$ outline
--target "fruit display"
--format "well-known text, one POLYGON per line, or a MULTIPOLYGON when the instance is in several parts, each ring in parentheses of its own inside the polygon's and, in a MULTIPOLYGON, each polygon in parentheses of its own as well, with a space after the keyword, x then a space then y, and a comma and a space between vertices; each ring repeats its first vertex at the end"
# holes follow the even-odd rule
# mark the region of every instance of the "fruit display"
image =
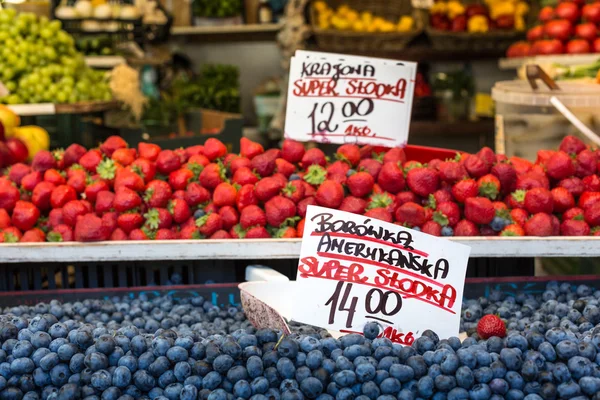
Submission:
POLYGON ((243 10, 243 2, 240 0, 206 0, 204 1, 194 2, 192 5, 192 9, 194 17, 209 18, 226 18, 240 16, 243 10))
POLYGON ((48 149, 49 145, 49 135, 44 129, 37 126, 20 126, 20 117, 4 105, 0 105, 0 168, 8 167, 17 163, 23 163, 30 159, 39 151, 48 149))
POLYGON ((431 27, 437 30, 456 32, 483 33, 496 30, 503 31, 525 31, 525 19, 529 10, 529 6, 525 1, 511 0, 487 0, 484 4, 476 3, 467 5, 458 0, 451 0, 449 1, 441 1, 435 2, 429 11, 430 15, 430 23, 431 27))
POLYGON ((396 21, 389 20, 384 16, 378 16, 368 11, 364 11, 360 12, 345 4, 341 5, 334 10, 328 6, 326 2, 322 1, 318 1, 313 4, 317 19, 317 26, 321 29, 333 29, 345 31, 364 32, 374 33, 375 32, 409 32, 415 28, 415 22, 412 16, 408 15, 403 15, 396 21))
POLYGON ((85 101, 108 100, 112 98, 104 73, 86 67, 83 56, 76 51, 74 39, 62 29, 60 21, 50 21, 44 17, 38 17, 31 13, 17 13, 12 9, 0 9, 0 80, 10 93, 0 97, 0 104, 5 103, 12 104, 49 102, 54 103, 75 103, 85 101))
POLYGON ((600 52, 600 40, 598 36, 598 27, 600 23, 600 2, 594 2, 587 4, 582 1, 561 1, 555 6, 546 6, 541 9, 538 16, 539 24, 527 30, 527 41, 516 42, 507 51, 507 57, 521 57, 541 55, 568 54, 583 54, 600 52))
POLYGON ((468 337, 462 341, 456 336, 441 340, 433 330, 426 330, 410 345, 402 346, 383 336, 378 323, 368 322, 361 333, 348 334, 335 339, 325 330, 299 324, 291 324, 292 334, 283 337, 280 331, 253 328, 239 306, 218 307, 202 296, 188 297, 173 295, 153 296, 146 294, 62 303, 57 301, 5 308, 0 316, 0 399, 142 399, 223 400, 236 398, 257 400, 348 399, 369 400, 450 399, 597 399, 600 391, 600 310, 598 306, 600 292, 589 286, 550 282, 544 292, 533 295, 521 292, 510 296, 493 290, 488 297, 464 300, 461 324, 473 326, 468 337))

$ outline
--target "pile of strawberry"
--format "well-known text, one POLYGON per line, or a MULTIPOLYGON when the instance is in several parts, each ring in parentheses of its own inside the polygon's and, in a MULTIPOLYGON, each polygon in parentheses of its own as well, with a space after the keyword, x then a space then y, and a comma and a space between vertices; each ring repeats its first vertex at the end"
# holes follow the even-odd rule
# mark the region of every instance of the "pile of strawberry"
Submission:
POLYGON ((487 147, 474 154, 459 154, 452 160, 435 159, 424 165, 407 159, 402 148, 380 149, 369 146, 341 145, 331 161, 319 148, 306 150, 303 144, 286 139, 281 149, 267 149, 243 137, 240 154, 231 154, 221 141, 211 138, 204 144, 176 150, 163 150, 155 144, 140 143, 136 150, 119 137, 110 137, 99 148, 88 150, 75 143, 63 151, 37 153, 31 164, 14 164, 0 179, 0 242, 82 241, 176 239, 281 238, 301 237, 307 206, 318 205, 359 214, 410 227, 437 236, 518 236, 585 235, 596 234, 600 225, 600 179, 596 173, 600 154, 575 137, 566 137, 557 151, 541 150, 535 163, 518 158, 497 155, 487 147))

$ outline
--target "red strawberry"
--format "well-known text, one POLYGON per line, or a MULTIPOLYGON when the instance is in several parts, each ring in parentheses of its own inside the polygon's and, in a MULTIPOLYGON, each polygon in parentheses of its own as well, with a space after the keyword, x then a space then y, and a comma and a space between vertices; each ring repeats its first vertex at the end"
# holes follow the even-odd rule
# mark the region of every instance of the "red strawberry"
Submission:
POLYGON ((12 213, 12 225, 22 231, 28 230, 34 227, 38 220, 41 214, 40 211, 33 203, 25 201, 19 200, 16 204, 12 213))
MULTIPOLYGON (((597 203, 592 204, 584 209, 584 219, 590 226, 595 227, 600 225, 600 203, 596 202, 597 203)), ((13 213, 13 224, 19 228, 14 222, 14 212, 16 212, 19 202, 18 202, 13 213)))
POLYGON ((113 203, 115 195, 113 192, 107 191, 98 192, 95 204, 95 212, 100 215, 111 210, 113 203))
POLYGON ((545 165, 546 167, 546 172, 548 176, 556 180, 561 180, 567 178, 575 173, 575 167, 572 160, 567 153, 558 151, 554 153, 548 160, 545 165))
POLYGON ((497 177, 500 183, 500 187, 502 191, 505 195, 514 191, 516 187, 516 182, 517 174, 515 168, 509 163, 504 162, 502 163, 498 163, 491 168, 491 174, 497 177))
POLYGON ((391 162, 403 164, 406 162, 406 156, 404 150, 401 148, 392 148, 387 151, 384 156, 382 162, 384 163, 391 162))
POLYGON ((427 164, 427 168, 428 167, 435 170, 439 170, 440 166, 441 165, 443 161, 439 159, 432 159, 434 160, 430 160, 427 164))
POLYGON ((296 167, 292 164, 287 161, 283 158, 277 158, 275 161, 276 167, 274 172, 279 173, 283 175, 287 178, 288 178, 293 174, 296 172, 296 167))
MULTIPOLYGON (((187 163, 186 163, 185 167, 199 174, 204 167, 211 163, 209 159, 205 156, 200 154, 196 154, 198 155, 193 155, 189 158, 187 163)), ((232 161, 232 168, 232 172, 235 172, 233 165, 238 166, 238 163, 242 163, 241 159, 246 161, 244 161, 244 166, 249 166, 250 162, 247 158, 238 157, 232 161)))
POLYGON ((122 148, 124 149, 118 149, 112 154, 111 159, 116 162, 123 166, 128 166, 134 162, 137 157, 137 151, 134 149, 128 149, 122 148))
MULTIPOLYGON (((43 178, 43 174, 41 172, 37 171, 32 171, 21 179, 20 186, 21 184, 21 189, 27 191, 32 192, 35 187, 38 183, 42 182, 43 178)), ((0 204, 0 208, 2 208, 1 203, 0 204)))
POLYGON ((249 139, 243 136, 240 140, 240 154, 242 157, 246 157, 251 160, 254 157, 264 152, 264 148, 261 144, 254 142, 249 139))
POLYGON ((486 164, 486 162, 476 155, 467 155, 463 162, 464 167, 472 178, 478 178, 490 172, 490 166, 486 164))
POLYGON ((109 232, 111 232, 118 228, 118 218, 119 214, 113 211, 105 213, 101 216, 103 227, 109 232))
POLYGON ((162 229, 170 229, 173 223, 173 219, 171 213, 167 209, 163 208, 152 208, 146 212, 143 216, 145 220, 144 226, 149 230, 156 231, 162 229))
POLYGON ((32 160, 32 169, 35 171, 45 172, 47 170, 56 167, 56 161, 53 155, 50 151, 45 150, 41 150, 35 154, 32 160))
MULTIPOLYGON (((341 206, 340 204, 339 210, 356 214, 363 214, 368 204, 366 200, 352 196, 348 196, 343 199, 341 206)), ((305 210, 303 214, 297 213, 302 217, 306 215, 305 210)), ((316 205, 316 202, 312 202, 311 205, 316 205)), ((312 197, 309 199, 313 199, 312 197)))
POLYGON ((47 235, 46 238, 48 242, 68 242, 73 241, 74 237, 73 233, 73 229, 69 226, 63 224, 55 226, 47 235))
POLYGON ((78 144, 71 144, 64 152, 63 156, 63 160, 64 168, 67 168, 74 164, 78 164, 80 159, 86 153, 86 149, 82 146, 78 144))
POLYGON ((446 218, 447 222, 448 223, 440 225, 448 225, 453 227, 459 222, 461 215, 460 210, 457 204, 453 202, 442 202, 437 204, 437 209, 435 214, 434 212, 434 219, 437 212, 442 215, 446 218))
POLYGON ((361 160, 357 168, 358 171, 363 171, 368 173, 373 176, 374 179, 377 180, 382 167, 382 163, 377 160, 368 158, 361 160))
POLYGON ((289 181, 286 177, 281 174, 277 173, 276 173, 272 175, 272 179, 273 178, 279 181, 281 186, 284 187, 289 181))
POLYGON ((49 169, 44 172, 44 181, 49 182, 57 186, 62 185, 66 183, 66 179, 65 178, 60 172, 55 169, 49 169))
POLYGON ((236 206, 239 212, 249 205, 257 205, 259 202, 255 194, 253 185, 244 185, 238 192, 236 198, 236 206))
POLYGON ((225 230, 219 230, 209 237, 209 239, 218 240, 230 239, 231 237, 229 233, 225 230))
POLYGON ((240 167, 242 168, 237 169, 232 178, 232 182, 241 185, 252 184, 252 185, 259 181, 259 177, 255 174, 254 174, 250 168, 244 167, 240 167))
POLYGON ((142 158, 137 158, 131 165, 131 170, 139 175, 143 179, 146 184, 151 181, 155 178, 156 172, 156 167, 155 163, 146 159, 142 158))
MULTIPOLYGON (((311 205, 317 205, 316 200, 314 196, 308 196, 310 197, 306 197, 299 202, 297 204, 297 214, 303 219, 306 215, 306 211, 308 206, 311 205)), ((343 205, 344 207, 344 201, 340 207, 340 210, 344 211, 348 211, 346 210, 342 210, 343 205)), ((345 200, 349 198, 354 198, 350 196, 343 199, 345 200)), ((360 213, 364 212, 364 206, 360 213)), ((363 201, 365 205, 366 207, 366 202, 364 201, 363 201)))
POLYGON ((145 187, 144 181, 138 174, 134 172, 130 169, 126 168, 121 170, 116 174, 114 184, 114 188, 115 192, 123 188, 127 188, 137 192, 143 191, 145 187))
POLYGON ((9 184, 0 185, 0 208, 4 209, 10 212, 15 206, 17 201, 19 200, 20 196, 19 190, 14 186, 9 184))
POLYGON ((68 202, 72 200, 77 200, 77 194, 75 190, 71 187, 66 185, 61 185, 54 188, 51 193, 50 198, 50 204, 52 208, 60 208, 64 206, 68 202))
POLYGON ((181 199, 173 198, 169 203, 167 207, 168 211, 170 212, 173 217, 173 221, 179 224, 183 223, 191 217, 192 215, 190 208, 185 200, 181 199))
POLYGON ((583 220, 584 218, 584 210, 578 207, 573 207, 573 208, 566 210, 562 215, 563 222, 565 220, 572 219, 576 219, 583 220))
POLYGON ((306 181, 302 181, 303 185, 305 189, 305 197, 314 196, 316 195, 316 188, 306 181))
POLYGON ((553 232, 553 224, 552 219, 550 215, 545 213, 537 213, 530 218, 524 225, 524 229, 527 236, 551 236, 553 232))
POLYGON ((150 161, 156 161, 161 150, 160 146, 152 143, 140 142, 138 145, 138 153, 140 158, 146 159, 150 161))
POLYGON ((90 213, 79 218, 76 223, 74 231, 74 237, 76 241, 86 242, 107 240, 110 236, 110 232, 103 223, 102 219, 98 217, 94 214, 90 213))
POLYGON ((575 201, 572 195, 567 189, 560 187, 556 188, 552 189, 551 193, 553 201, 553 210, 556 212, 563 212, 575 206, 575 201))
POLYGON ((268 231, 264 227, 260 226, 249 228, 246 234, 245 238, 250 239, 266 239, 271 238, 271 236, 268 231))
POLYGON ((209 191, 196 182, 192 182, 187 186, 184 199, 190 207, 195 207, 203 203, 207 202, 211 199, 211 195, 209 191))
MULTIPOLYGON (((364 197, 368 195, 372 192, 374 181, 373 177, 369 173, 365 172, 358 172, 353 174, 348 178, 346 183, 350 192, 353 196, 360 197, 364 197)), ((402 182, 404 179, 402 172, 399 167, 397 171, 400 171, 400 176, 402 176, 402 182)), ((391 183, 389 180, 385 183, 391 183)))
POLYGON ((283 188, 281 192, 285 197, 290 199, 296 204, 301 201, 304 197, 305 190, 302 181, 296 180, 295 181, 291 181, 283 188))
POLYGON ((169 229, 160 229, 156 231, 155 240, 175 240, 179 238, 178 234, 175 232, 169 229))
POLYGON ((585 149, 579 153, 576 157, 575 164, 575 173, 577 176, 583 178, 595 174, 597 169, 597 162, 598 162, 596 153, 592 152, 591 150, 585 149))
POLYGON ((318 165, 324 167, 327 163, 325 154, 318 148, 312 148, 305 152, 301 160, 302 167, 305 169, 312 165, 318 165))
MULTIPOLYGON (((236 157, 230 162, 229 167, 231 174, 235 175, 235 174, 238 170, 242 168, 246 168, 251 170, 251 162, 248 158, 244 157, 236 157)), ((208 164, 209 162, 207 158, 206 160, 206 164, 204 164, 204 166, 208 164)))
MULTIPOLYGON (((439 188, 439 176, 437 172, 428 168, 414 168, 407 173, 406 182, 409 188, 416 194, 423 197, 427 197, 430 194, 434 193, 439 188)), ((380 179, 382 174, 380 173, 380 179)))
POLYGON ((235 208, 231 206, 225 206, 220 208, 218 212, 221 218, 223 225, 223 229, 230 230, 233 226, 237 224, 239 219, 239 215, 235 208))
POLYGON ((275 170, 276 164, 276 159, 280 157, 281 153, 279 149, 270 149, 265 152, 255 157, 251 161, 251 168, 257 172, 261 177, 267 177, 272 175, 275 170))
POLYGON ((79 161, 79 164, 90 173, 96 173, 98 165, 102 162, 102 153, 97 149, 90 150, 81 157, 79 161))
POLYGON ((215 138, 208 138, 204 144, 204 155, 209 158, 212 162, 218 158, 224 157, 227 153, 227 147, 219 140, 215 138))
POLYGON ((94 181, 87 186, 84 191, 84 195, 87 200, 93 203, 96 203, 97 194, 102 191, 107 191, 110 189, 108 184, 103 180, 94 181))
POLYGON ((529 217, 529 213, 523 209, 521 208, 517 208, 510 211, 510 213, 511 219, 520 226, 524 226, 524 225, 529 217))
POLYGON ((305 221, 305 219, 303 219, 299 221, 296 227, 297 235, 298 238, 302 238, 304 233, 305 221))
POLYGON ((590 227, 585 221, 579 220, 569 219, 571 220, 565 220, 561 223, 560 230, 560 234, 563 236, 588 236, 590 233, 590 227))
POLYGON ((282 183, 277 179, 272 177, 262 178, 259 182, 257 182, 254 188, 254 192, 256 197, 259 201, 265 202, 279 193, 283 187, 282 183))
POLYGON ((463 179, 468 178, 468 174, 466 170, 462 164, 458 162, 454 161, 444 161, 439 163, 438 170, 441 181, 452 184, 463 179))
POLYGON ((452 194, 451 187, 447 187, 444 189, 440 189, 433 193, 433 197, 438 205, 440 203, 443 202, 450 202, 454 201, 453 195, 452 194))
MULTIPOLYGON (((246 158, 244 157, 240 157, 239 155, 232 153, 227 153, 222 159, 221 163, 225 166, 230 168, 232 162, 237 159, 240 158, 246 158)), ((217 160, 218 163, 221 160, 217 160)))
POLYGON ((587 146, 585 144, 582 140, 574 136, 568 135, 563 138, 559 147, 560 151, 570 154, 577 154, 586 149, 587 146))
POLYGON ((476 155, 482 160, 483 160, 486 165, 491 168, 494 164, 496 161, 496 156, 494 152, 491 148, 487 147, 482 147, 476 155))
POLYGON ((385 208, 378 207, 380 208, 372 208, 366 211, 364 215, 367 217, 376 219, 384 221, 389 223, 393 222, 393 218, 392 213, 385 208))
POLYGON ((9 179, 17 185, 20 185, 22 178, 32 172, 31 168, 27 165, 22 163, 18 163, 13 165, 9 168, 8 175, 9 179))
MULTIPOLYGON (((382 190, 387 191, 393 194, 396 194, 401 191, 405 189, 405 181, 403 171, 396 163, 384 163, 379 173, 377 181, 382 190)), ((430 190, 425 187, 419 187, 419 189, 430 190)), ((412 190, 418 194, 420 193, 416 190, 412 190)))
POLYGON ((164 175, 167 175, 176 170, 180 168, 182 164, 181 160, 176 153, 171 150, 162 150, 159 154, 156 161, 156 168, 158 172, 164 175))
POLYGON ((538 150, 537 154, 537 158, 535 164, 538 165, 545 166, 553 155, 557 153, 557 152, 553 150, 549 150, 541 149, 543 150, 538 150))
POLYGON ((426 214, 425 209, 421 206, 415 203, 411 202, 407 202, 398 207, 395 213, 395 218, 398 223, 404 224, 410 227, 419 227, 426 222, 426 214))
POLYGON ((477 182, 479 190, 479 195, 485 197, 492 199, 496 199, 499 193, 501 188, 499 179, 494 175, 488 174, 479 178, 477 182))
POLYGON ((464 210, 465 218, 477 224, 489 224, 493 219, 495 215, 495 211, 492 203, 489 199, 481 197, 470 197, 465 202, 465 208, 464 210))
POLYGON ((117 149, 126 148, 128 147, 127 143, 121 137, 117 136, 111 136, 105 140, 100 146, 100 150, 109 157, 113 156, 112 155, 117 149))
POLYGON ((274 227, 279 227, 284 223, 288 224, 288 220, 292 220, 293 224, 293 219, 296 215, 296 206, 294 202, 287 198, 279 195, 272 198, 265 203, 265 211, 268 224, 274 227))
POLYGON ((9 227, 0 232, 0 243, 15 243, 19 242, 22 237, 22 233, 15 227, 9 227))
POLYGON ((397 194, 395 200, 396 205, 399 206, 405 203, 410 202, 418 203, 420 201, 419 200, 416 195, 412 192, 408 191, 404 191, 397 194))
POLYGON ((452 188, 452 194, 456 200, 460 203, 464 203, 469 198, 475 197, 479 194, 479 189, 478 185, 476 181, 472 179, 466 179, 456 183, 452 188))
POLYGON ((494 336, 497 337, 502 338, 506 336, 506 327, 503 321, 496 315, 484 315, 479 321, 477 325, 477 332, 480 338, 484 340, 494 336))
POLYGON ((205 167, 202 171, 199 176, 199 181, 201 185, 209 190, 213 190, 222 182, 226 181, 225 170, 221 164, 211 163, 205 167))
POLYGON ((287 239, 296 238, 297 236, 297 230, 292 227, 283 227, 279 229, 278 229, 273 237, 278 238, 283 238, 287 239))
POLYGON ((359 147, 353 144, 345 144, 340 146, 337 150, 336 154, 336 158, 341 161, 347 162, 351 167, 357 166, 361 159, 361 156, 359 147))
POLYGON ((475 236, 479 236, 479 230, 473 222, 464 219, 459 221, 456 226, 454 230, 454 236, 461 237, 475 236))
POLYGON ((552 194, 549 190, 542 188, 534 188, 526 192, 525 199, 525 208, 528 212, 532 214, 541 213, 546 213, 550 214, 553 210, 553 198, 552 194))
POLYGON ((64 223, 70 227, 74 227, 78 217, 86 214, 90 212, 87 208, 82 201, 76 200, 71 200, 64 205, 62 209, 63 219, 64 223))
POLYGON ((374 189, 374 193, 369 197, 369 201, 367 209, 378 208, 387 208, 390 212, 395 213, 396 206, 394 202, 395 198, 390 194, 386 192, 376 192, 374 189))
POLYGON ((245 238, 246 234, 246 230, 243 229, 239 223, 229 230, 229 233, 230 237, 236 239, 240 239, 245 238))
POLYGON ((25 232, 20 240, 21 244, 22 243, 45 242, 45 235, 44 233, 41 229, 35 228, 25 232))
POLYGON ((113 201, 113 208, 118 212, 123 212, 128 211, 140 206, 142 204, 142 200, 140 196, 134 191, 130 189, 126 188, 120 188, 115 194, 113 201))
POLYGON ((346 176, 346 175, 350 169, 350 167, 348 163, 341 161, 335 161, 335 162, 331 164, 326 168, 327 174, 329 176, 339 175, 346 176))
POLYGON ((197 227, 193 226, 188 226, 183 228, 182 228, 180 232, 179 233, 179 237, 180 239, 189 240, 193 240, 200 239, 200 235, 199 230, 197 227))
POLYGON ((150 239, 148 235, 144 230, 140 229, 135 229, 130 232, 128 236, 128 240, 137 241, 145 241, 150 239))
POLYGON ((213 193, 213 202, 216 207, 231 206, 235 205, 237 193, 237 189, 232 185, 228 183, 224 182, 216 187, 213 193))
POLYGON ((578 202, 578 206, 583 209, 585 209, 599 202, 600 202, 600 192, 584 192, 580 197, 578 202))
POLYGON ((240 217, 240 224, 243 229, 247 229, 254 226, 265 226, 267 223, 267 218, 265 212, 259 207, 255 205, 249 205, 242 210, 240 217))
POLYGON ((500 232, 500 236, 510 237, 519 236, 525 236, 525 232, 521 225, 515 224, 511 224, 507 226, 500 232))
POLYGON ((294 164, 299 163, 302 159, 305 153, 305 149, 303 144, 289 139, 284 139, 282 147, 282 157, 289 162, 294 164))
POLYGON ((435 236, 441 236, 441 234, 442 226, 438 223, 432 220, 428 220, 430 221, 425 222, 421 228, 421 231, 424 233, 435 236))
POLYGON ((559 182, 557 186, 565 188, 575 197, 579 196, 586 190, 585 186, 583 182, 580 178, 575 177, 571 177, 563 180, 559 182))
POLYGON ((136 212, 132 213, 125 213, 118 216, 117 223, 119 228, 128 234, 135 229, 141 228, 144 223, 144 218, 140 214, 136 212))
POLYGON ((508 159, 513 166, 518 175, 524 174, 530 171, 533 165, 530 161, 525 159, 513 156, 508 159))
POLYGON ((535 188, 544 188, 549 189, 550 186, 549 181, 545 174, 541 174, 537 172, 531 171, 522 175, 518 175, 516 185, 517 190, 527 190, 535 188))
POLYGON ((583 185, 583 189, 580 194, 584 191, 600 191, 600 178, 595 174, 584 177, 582 180, 583 185))
POLYGON ((175 149, 174 152, 179 158, 182 165, 188 162, 188 155, 186 151, 182 148, 177 148, 179 149, 175 149))
POLYGON ((315 198, 317 202, 320 206, 337 209, 340 206, 343 200, 344 196, 344 190, 341 184, 337 182, 331 180, 327 180, 321 184, 317 190, 315 198))
POLYGON ((168 201, 172 198, 172 192, 171 188, 169 184, 163 181, 157 180, 152 180, 146 187, 144 195, 144 200, 147 205, 152 208, 161 207, 163 208, 167 206, 168 201))
POLYGON ((67 185, 73 187, 78 194, 84 192, 86 188, 88 178, 86 172, 82 169, 78 169, 73 171, 69 171, 69 177, 67 181, 67 185))
POLYGON ((190 169, 184 168, 180 168, 174 171, 169 174, 168 181, 173 190, 185 190, 188 184, 194 177, 194 173, 190 169))
POLYGON ((0 230, 9 227, 11 223, 11 219, 9 214, 8 213, 5 209, 0 208, 0 230))
POLYGON ((217 231, 222 229, 222 220, 219 214, 215 213, 210 213, 196 220, 196 225, 199 229, 199 233, 206 237, 209 237, 217 231))

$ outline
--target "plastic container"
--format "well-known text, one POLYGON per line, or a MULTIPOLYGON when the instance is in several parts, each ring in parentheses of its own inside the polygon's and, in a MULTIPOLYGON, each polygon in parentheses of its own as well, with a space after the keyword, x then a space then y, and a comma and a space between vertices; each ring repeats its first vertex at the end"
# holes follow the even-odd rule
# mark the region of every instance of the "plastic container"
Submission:
POLYGON ((496 152, 528 159, 535 160, 539 149, 556 149, 565 135, 575 135, 585 139, 571 123, 550 104, 550 97, 555 96, 579 118, 583 123, 596 132, 600 131, 600 85, 586 83, 558 82, 561 91, 553 91, 543 86, 534 91, 527 81, 505 81, 496 83, 492 91, 492 97, 496 104, 496 131, 495 140, 496 152))

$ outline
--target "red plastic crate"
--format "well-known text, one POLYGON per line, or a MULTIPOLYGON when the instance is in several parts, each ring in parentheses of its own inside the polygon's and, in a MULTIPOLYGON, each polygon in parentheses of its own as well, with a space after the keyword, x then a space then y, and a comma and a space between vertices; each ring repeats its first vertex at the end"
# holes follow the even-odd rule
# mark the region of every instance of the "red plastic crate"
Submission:
POLYGON ((414 145, 408 145, 403 149, 406 155, 406 159, 410 161, 416 161, 422 163, 426 163, 434 159, 439 159, 443 160, 448 159, 453 159, 457 153, 464 153, 460 151, 441 148, 424 146, 414 145))

